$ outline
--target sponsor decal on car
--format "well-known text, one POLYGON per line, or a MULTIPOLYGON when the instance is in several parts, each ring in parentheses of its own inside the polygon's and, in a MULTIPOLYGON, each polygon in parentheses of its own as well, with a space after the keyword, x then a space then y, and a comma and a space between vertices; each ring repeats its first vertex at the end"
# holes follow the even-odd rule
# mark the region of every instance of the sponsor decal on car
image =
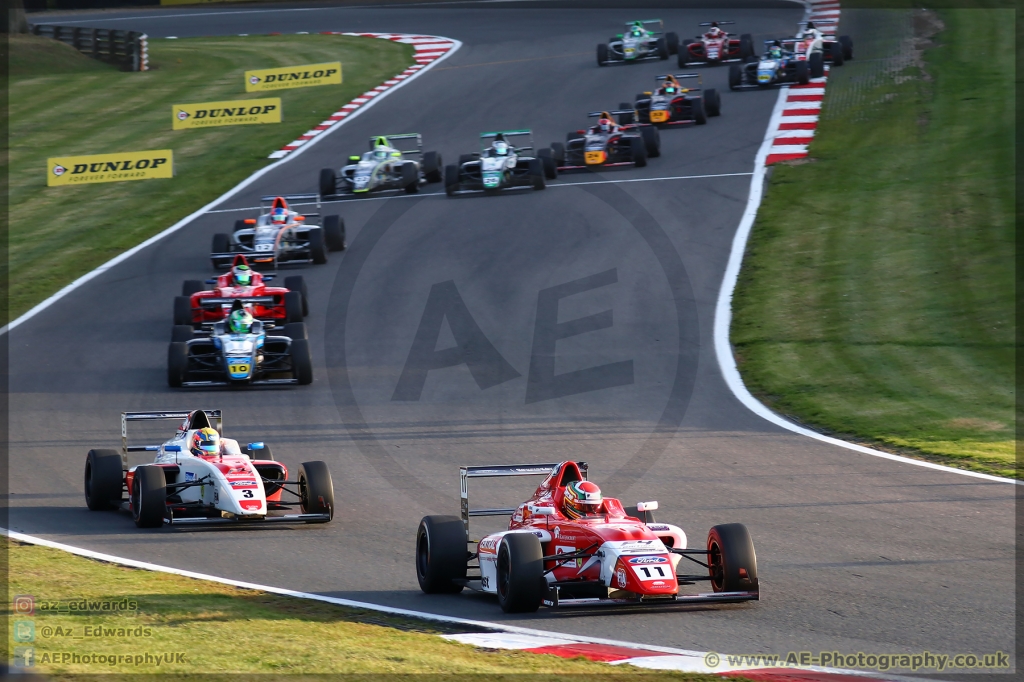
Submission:
POLYGON ((266 91, 283 89, 336 84, 342 84, 342 66, 340 62, 332 62, 245 71, 245 88, 247 92, 266 91))
POLYGON ((174 130, 234 125, 280 123, 282 119, 282 107, 280 98, 269 98, 185 104, 177 104, 172 107, 172 126, 174 130))
POLYGON ((485 538, 478 544, 478 551, 488 553, 496 553, 498 545, 500 544, 500 538, 485 538))
MULTIPOLYGON (((571 554, 577 551, 574 546, 563 546, 559 545, 555 547, 555 555, 564 554, 571 554)), ((580 566, 580 559, 573 559, 560 562, 560 566, 569 567, 576 567, 580 566)))
POLYGON ((640 557, 633 557, 629 559, 629 564, 655 564, 668 563, 668 558, 661 556, 644 556, 640 557))
POLYGON ((647 524, 647 528, 651 530, 658 531, 667 531, 672 529, 668 525, 660 524, 647 524))
POLYGON ((624 589, 627 585, 627 575, 625 569, 621 567, 619 567, 616 572, 616 578, 618 587, 624 589))
POLYGON ((187 482, 194 481, 196 480, 196 474, 193 472, 185 472, 185 479, 183 479, 187 482))
POLYGON ((173 150, 154 150, 150 151, 47 158, 47 186, 56 186, 162 178, 173 178, 173 150))
POLYGON ((230 486, 234 488, 256 488, 256 480, 249 480, 247 481, 229 481, 230 486))
POLYGON ((254 511, 258 510, 262 508, 262 501, 258 500, 253 500, 249 501, 240 501, 240 506, 243 510, 250 511, 254 511))

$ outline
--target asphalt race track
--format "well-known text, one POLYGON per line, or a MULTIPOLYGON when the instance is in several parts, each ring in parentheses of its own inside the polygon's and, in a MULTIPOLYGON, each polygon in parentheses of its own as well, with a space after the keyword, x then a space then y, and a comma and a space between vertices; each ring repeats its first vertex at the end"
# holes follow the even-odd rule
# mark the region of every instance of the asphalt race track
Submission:
MULTIPOLYGON (((449 198, 434 184, 417 196, 326 204, 346 220, 350 248, 324 265, 300 269, 309 283, 315 382, 309 387, 251 391, 171 391, 164 380, 173 299, 185 278, 206 279, 211 235, 253 212, 211 213, 88 283, 10 333, 11 528, 103 552, 244 580, 408 608, 595 636, 728 653, 810 651, 983 653, 1014 650, 1014 487, 862 455, 783 431, 746 411, 722 381, 711 342, 714 307, 733 235, 745 206, 754 159, 777 96, 775 92, 728 92, 726 68, 703 69, 706 85, 722 92, 722 115, 705 126, 662 131, 663 154, 646 168, 560 176, 547 190, 449 198), (416 587, 413 534, 423 514, 458 514, 458 465, 557 461, 569 458, 589 461, 593 480, 622 501, 660 500, 659 520, 678 523, 698 547, 715 523, 747 523, 758 551, 762 597, 760 603, 687 609, 552 611, 506 617, 492 599, 477 595, 425 596, 416 587), (265 439, 288 466, 323 458, 332 470, 339 509, 331 525, 292 528, 139 531, 127 516, 86 510, 81 483, 85 454, 91 447, 118 447, 120 411, 200 407, 225 409, 225 434, 243 440, 265 439), (428 371, 439 349, 459 347, 472 362, 428 371)), ((803 6, 781 1, 750 9, 578 9, 535 2, 470 9, 456 5, 356 8, 229 7, 113 12, 47 18, 144 31, 152 37, 333 30, 426 33, 464 41, 456 54, 218 208, 255 207, 261 194, 315 191, 318 171, 364 149, 372 134, 417 132, 449 162, 476 148, 479 131, 530 127, 543 146, 586 124, 586 112, 630 100, 674 61, 598 69, 593 48, 624 20, 651 14, 687 38, 702 20, 729 19, 759 39, 793 34, 803 6)), ((469 490, 477 505, 515 502, 533 489, 528 478, 509 488, 486 482, 469 490)))

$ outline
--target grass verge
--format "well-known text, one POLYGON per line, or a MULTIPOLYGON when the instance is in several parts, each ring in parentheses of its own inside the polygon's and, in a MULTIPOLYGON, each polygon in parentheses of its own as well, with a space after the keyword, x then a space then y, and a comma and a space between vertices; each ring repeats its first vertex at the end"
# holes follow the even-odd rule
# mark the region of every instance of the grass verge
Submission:
MULTIPOLYGON (((735 297, 731 338, 745 382, 755 395, 777 411, 820 430, 886 449, 992 474, 1021 477, 1015 458, 1014 409, 1014 260, 1015 36, 1012 10, 951 9, 908 16, 909 32, 895 48, 904 58, 885 78, 867 77, 892 55, 858 49, 857 60, 833 71, 809 163, 775 167, 749 243, 735 297)), ((845 27, 856 39, 890 23, 884 11, 862 12, 864 32, 845 27)))
MULTIPOLYGON (((9 194, 11 232, 9 246, 11 320, 71 281, 186 216, 271 161, 266 156, 313 127, 350 100, 413 64, 413 47, 385 40, 329 35, 283 35, 150 41, 151 72, 123 72, 87 57, 56 41, 32 36, 11 36, 9 194), (166 149, 174 150, 175 178, 167 179, 57 187, 46 186, 46 159, 53 156, 166 149), (170 110, 174 104, 280 96, 283 108, 283 123, 172 131, 170 110), (343 84, 257 93, 244 93, 244 70, 341 60, 343 67, 343 84)), ((309 177, 310 190, 315 190, 316 177, 309 177)))
POLYGON ((36 609, 33 616, 11 615, 11 605, 7 605, 12 646, 33 646, 37 671, 57 680, 107 674, 202 674, 205 680, 215 675, 264 674, 371 675, 390 680, 429 673, 431 680, 485 681, 529 680, 600 679, 610 681, 644 679, 691 680, 695 682, 723 682, 719 676, 679 673, 652 672, 588 661, 511 651, 487 652, 442 639, 439 634, 467 629, 449 630, 443 625, 257 592, 171 575, 116 566, 54 550, 5 540, 9 563, 9 595, 33 595, 36 609), (34 642, 19 643, 15 638, 18 622, 32 621, 34 642), (89 657, 89 662, 43 663, 54 654, 67 652, 89 657), (94 656, 132 655, 132 662, 114 665, 91 662, 94 656), (171 654, 172 663, 145 662, 145 654, 171 654), (104 602, 121 607, 118 612, 102 611, 104 602), (92 612, 76 607, 81 602, 97 607, 92 612), (64 611, 52 614, 49 609, 58 604, 64 611), (136 666, 134 656, 144 657, 136 666))

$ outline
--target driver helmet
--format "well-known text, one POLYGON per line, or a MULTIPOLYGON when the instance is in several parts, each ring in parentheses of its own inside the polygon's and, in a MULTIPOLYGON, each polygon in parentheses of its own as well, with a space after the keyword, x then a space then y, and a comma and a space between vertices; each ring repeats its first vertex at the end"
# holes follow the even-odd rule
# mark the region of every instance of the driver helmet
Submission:
POLYGON ((253 271, 248 265, 238 265, 233 270, 233 280, 234 286, 246 287, 251 285, 253 278, 253 271))
POLYGON ((198 456, 211 456, 220 454, 220 435, 214 428, 207 427, 195 431, 192 436, 189 449, 192 454, 198 456))
POLYGON ((282 225, 287 223, 288 217, 288 210, 279 207, 272 210, 271 213, 271 222, 276 225, 282 225))
POLYGON ((570 519, 576 519, 590 515, 598 514, 603 503, 603 498, 600 488, 595 484, 589 481, 575 481, 567 484, 563 498, 563 514, 570 519))
POLYGON ((604 133, 608 133, 612 131, 614 125, 611 119, 605 118, 601 118, 598 122, 598 127, 600 131, 604 133))
POLYGON ((663 86, 663 92, 666 94, 673 94, 677 92, 676 83, 670 80, 666 80, 663 86))
POLYGON ((709 28, 708 33, 713 37, 718 37, 721 32, 721 30, 715 21, 713 22, 709 28))
POLYGON ((634 25, 631 31, 631 35, 635 37, 640 37, 643 35, 643 31, 642 27, 638 25, 634 25))
POLYGON ((492 147, 496 156, 507 156, 509 152, 509 146, 507 142, 503 140, 498 140, 493 143, 492 147))
POLYGON ((777 46, 778 45, 773 45, 769 50, 769 55, 773 58, 777 59, 782 57, 782 53, 781 47, 777 46))
POLYGON ((389 151, 387 147, 383 146, 377 146, 374 150, 374 159, 382 161, 387 159, 389 155, 389 151))
POLYGON ((228 328, 231 333, 240 334, 247 333, 250 329, 254 321, 253 315, 244 309, 238 309, 230 312, 227 323, 228 328))

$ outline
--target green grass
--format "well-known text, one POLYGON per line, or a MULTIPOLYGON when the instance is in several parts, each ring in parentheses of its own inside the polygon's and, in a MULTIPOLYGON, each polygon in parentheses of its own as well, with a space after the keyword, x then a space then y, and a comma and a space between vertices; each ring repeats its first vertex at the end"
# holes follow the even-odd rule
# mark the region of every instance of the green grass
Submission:
MULTIPOLYGON (((56 41, 30 36, 11 36, 9 246, 10 320, 71 281, 186 216, 268 163, 267 156, 325 119, 346 102, 412 65, 413 47, 390 41, 344 36, 294 35, 156 40, 150 41, 151 72, 128 73, 84 56, 56 41), (46 187, 47 157, 168 148, 174 150, 175 178, 169 179, 59 187, 46 187), (284 123, 172 131, 170 110, 173 104, 280 96, 284 123), (341 60, 344 84, 245 94, 244 70, 341 60)), ((310 190, 315 190, 316 177, 309 177, 310 190)))
MULTIPOLYGON (((170 575, 121 567, 70 555, 61 551, 8 541, 9 595, 33 595, 36 599, 35 625, 35 659, 42 662, 44 654, 72 651, 88 655, 184 653, 184 663, 109 666, 96 663, 37 664, 36 670, 52 679, 83 679, 80 675, 170 673, 202 675, 233 674, 322 674, 377 675, 376 679, 400 679, 404 676, 431 674, 431 680, 483 681, 592 679, 615 680, 655 679, 723 682, 723 678, 710 675, 655 672, 588 661, 511 651, 487 652, 440 638, 439 633, 467 631, 426 622, 226 586, 170 575), (68 602, 79 599, 116 602, 134 600, 123 613, 43 613, 42 602, 68 602), (139 635, 83 637, 86 628, 128 628, 139 635)), ((10 604, 6 606, 12 644, 14 621, 28 618, 10 615, 10 604)))
POLYGON ((736 294, 732 339, 745 383, 772 408, 814 428, 899 452, 998 475, 1021 476, 1015 460, 1014 385, 1015 361, 1014 264, 1015 36, 1012 10, 941 10, 938 14, 945 26, 924 54, 924 70, 910 66, 897 75, 859 86, 857 75, 877 66, 862 58, 832 72, 821 124, 810 150, 812 163, 775 167, 749 244, 736 294), (830 109, 833 98, 844 106, 830 109))

